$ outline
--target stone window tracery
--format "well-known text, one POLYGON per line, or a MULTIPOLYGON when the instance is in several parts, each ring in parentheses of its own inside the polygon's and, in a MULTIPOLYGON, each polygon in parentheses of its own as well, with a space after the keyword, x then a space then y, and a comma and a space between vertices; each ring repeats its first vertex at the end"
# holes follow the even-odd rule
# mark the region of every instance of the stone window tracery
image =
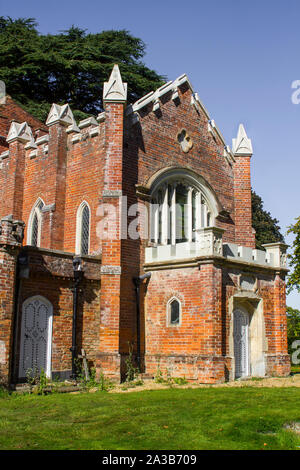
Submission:
POLYGON ((35 204, 32 210, 29 218, 28 229, 27 241, 28 245, 39 247, 40 245, 41 240, 42 222, 42 210, 44 206, 43 200, 39 199, 38 200, 35 204))
POLYGON ((151 242, 158 245, 165 245, 186 242, 192 242, 197 240, 197 231, 212 225, 212 211, 205 195, 198 184, 194 184, 187 178, 183 177, 168 180, 164 182, 153 191, 151 199, 151 242))
POLYGON ((85 255, 89 255, 90 226, 90 209, 87 203, 83 202, 79 207, 77 213, 76 241, 76 254, 85 255))

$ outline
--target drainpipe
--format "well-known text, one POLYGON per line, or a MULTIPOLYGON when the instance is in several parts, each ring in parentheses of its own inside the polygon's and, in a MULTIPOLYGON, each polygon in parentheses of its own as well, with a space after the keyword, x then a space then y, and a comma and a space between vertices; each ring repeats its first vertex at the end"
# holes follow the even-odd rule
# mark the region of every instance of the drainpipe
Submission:
POLYGON ((140 341, 141 343, 140 336, 141 335, 140 328, 140 285, 144 279, 150 279, 152 273, 150 272, 149 272, 145 274, 138 277, 133 278, 134 286, 135 284, 136 300, 136 320, 137 342, 137 363, 139 371, 141 370, 141 346, 140 341))
POLYGON ((76 339, 77 321, 78 305, 78 301, 79 285, 82 280, 84 273, 82 269, 82 263, 80 257, 75 257, 73 260, 74 286, 71 290, 73 294, 73 307, 72 330, 72 347, 69 349, 72 353, 72 372, 71 377, 74 381, 76 378, 76 339))

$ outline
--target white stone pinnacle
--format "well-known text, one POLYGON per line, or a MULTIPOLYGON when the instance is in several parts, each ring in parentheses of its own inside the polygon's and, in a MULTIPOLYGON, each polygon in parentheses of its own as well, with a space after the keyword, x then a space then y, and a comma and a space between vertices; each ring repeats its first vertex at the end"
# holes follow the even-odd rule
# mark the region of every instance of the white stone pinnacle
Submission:
POLYGON ((26 122, 21 123, 13 122, 12 121, 6 141, 9 143, 15 140, 19 140, 23 143, 33 142, 34 140, 33 135, 31 129, 26 122))
POLYGON ((249 139, 244 128, 243 124, 241 124, 240 123, 238 132, 237 137, 236 139, 232 139, 232 148, 234 155, 239 156, 251 156, 253 153, 251 139, 249 139))
POLYGON ((67 104, 61 106, 54 103, 53 103, 50 111, 46 121, 46 125, 49 126, 55 123, 59 122, 67 126, 72 126, 76 127, 76 122, 75 120, 72 112, 69 105, 67 104))
POLYGON ((123 83, 119 68, 117 64, 115 64, 112 71, 109 81, 104 83, 103 94, 103 102, 126 102, 127 98, 127 83, 123 83))

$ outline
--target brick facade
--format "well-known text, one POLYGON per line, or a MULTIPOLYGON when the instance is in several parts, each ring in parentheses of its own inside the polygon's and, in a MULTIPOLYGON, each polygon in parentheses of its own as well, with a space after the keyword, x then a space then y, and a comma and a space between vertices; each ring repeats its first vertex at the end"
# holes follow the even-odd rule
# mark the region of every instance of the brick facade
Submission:
MULTIPOLYGON (((62 378, 68 376, 71 370, 72 322, 74 275, 72 262, 78 249, 79 225, 78 211, 82 203, 89 206, 89 252, 81 256, 84 276, 79 288, 77 328, 77 354, 84 348, 90 364, 116 380, 124 377, 126 358, 131 347, 135 355, 140 345, 142 373, 153 377, 159 372, 201 382, 212 383, 235 379, 236 357, 234 332, 234 312, 239 309, 247 313, 249 320, 249 375, 285 375, 290 372, 287 352, 285 303, 285 266, 277 262, 276 253, 284 254, 284 247, 273 247, 268 259, 255 251, 255 236, 251 223, 251 185, 250 174, 251 154, 243 154, 236 145, 234 153, 225 144, 223 137, 192 89, 187 77, 183 76, 126 108, 126 90, 118 74, 115 82, 110 79, 104 97, 105 113, 76 124, 69 107, 52 106, 46 125, 42 125, 16 106, 9 97, 0 110, 0 134, 4 136, 0 153, 0 190, 2 226, 12 228, 15 221, 23 221, 25 225, 24 239, 16 244, 13 238, 4 242, 0 235, 0 369, 2 381, 19 381, 19 365, 22 346, 22 307, 27 299, 41 296, 51 303, 53 310, 51 341, 51 370, 62 378), (150 249, 161 250, 150 238, 149 227, 150 207, 155 187, 172 173, 174 181, 186 178, 201 189, 211 212, 205 237, 212 237, 210 251, 197 253, 201 241, 186 243, 189 251, 186 256, 147 258, 150 249), (38 246, 32 246, 32 223, 37 201, 41 201, 38 246), (169 310, 172 297, 180 303, 180 322, 174 326, 169 323, 169 310), (31 129, 25 136, 11 131, 10 124, 13 119, 20 124, 26 120, 31 129), (137 322, 137 291, 133 280, 148 272, 148 279, 140 281, 140 328, 137 322), (136 222, 136 215, 148 210, 148 216, 136 222), (26 260, 26 270, 20 268, 20 258, 26 260), (145 235, 141 238, 132 236, 132 230, 145 235), (187 136, 188 149, 181 140, 181 135, 187 136)), ((166 246, 173 253, 176 247, 166 246)))

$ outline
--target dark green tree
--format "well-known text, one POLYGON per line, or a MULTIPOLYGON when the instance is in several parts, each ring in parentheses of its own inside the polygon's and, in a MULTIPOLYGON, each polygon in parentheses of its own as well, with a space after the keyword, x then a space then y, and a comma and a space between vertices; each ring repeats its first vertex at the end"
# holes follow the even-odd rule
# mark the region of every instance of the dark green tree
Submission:
POLYGON ((97 115, 102 109, 102 91, 103 83, 108 79, 114 64, 118 63, 124 82, 128 82, 128 103, 133 102, 148 92, 157 88, 164 83, 165 78, 147 67, 142 61, 145 54, 145 44, 141 39, 134 37, 126 30, 108 31, 92 34, 73 26, 69 29, 58 34, 51 34, 43 35, 38 32, 36 22, 33 18, 17 19, 6 17, 0 17, 0 79, 6 83, 7 92, 33 115, 44 121, 53 102, 60 104, 69 103, 76 118, 82 118, 89 114, 97 115))
POLYGON ((290 308, 292 307, 287 307, 287 327, 288 347, 288 351, 290 355, 291 354, 295 351, 292 349, 292 343, 296 340, 300 340, 300 311, 296 309, 290 308))
POLYGON ((277 219, 272 217, 270 213, 266 211, 263 207, 263 202, 260 196, 258 196, 252 189, 252 225, 256 232, 256 247, 259 249, 263 249, 262 245, 266 243, 279 242, 284 242, 284 238, 280 231, 277 219))
POLYGON ((292 249, 292 254, 288 255, 291 272, 289 273, 287 285, 288 289, 288 293, 295 289, 300 293, 300 216, 293 225, 289 226, 287 233, 295 236, 291 249, 292 249))

